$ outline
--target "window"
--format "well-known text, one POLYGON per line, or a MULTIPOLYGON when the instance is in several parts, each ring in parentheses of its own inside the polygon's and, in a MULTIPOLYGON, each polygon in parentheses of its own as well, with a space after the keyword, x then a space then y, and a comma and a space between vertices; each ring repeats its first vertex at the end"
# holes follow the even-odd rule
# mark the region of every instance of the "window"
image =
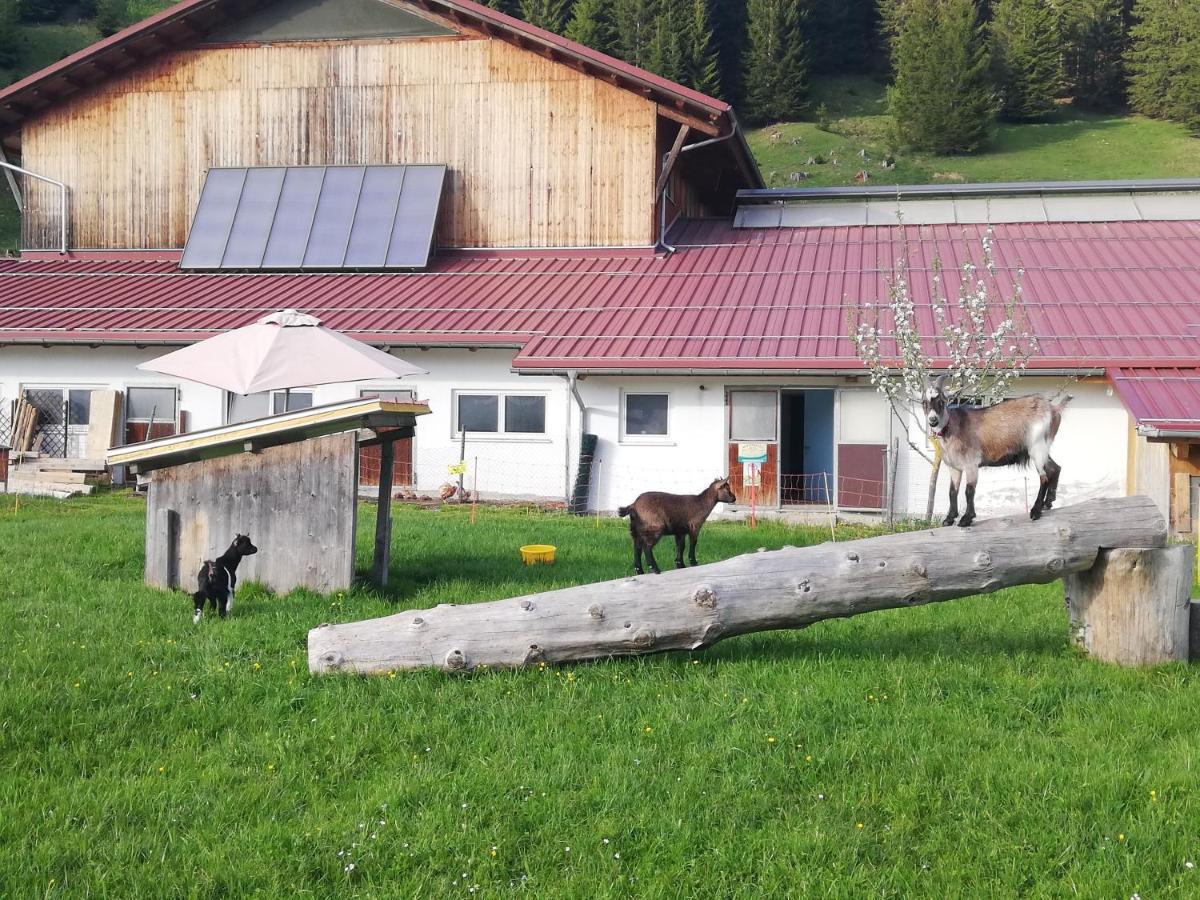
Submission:
POLYGON ((664 393, 637 393, 624 395, 623 432, 624 437, 666 437, 669 433, 668 429, 669 419, 669 406, 668 395, 664 393))
POLYGON ((126 420, 137 422, 174 422, 176 418, 177 393, 175 388, 145 387, 128 387, 126 397, 126 420))
POLYGON ((730 416, 730 441, 775 441, 778 398, 776 391, 737 390, 729 392, 730 416))
POLYGON ((455 434, 460 434, 464 431, 471 433, 525 435, 545 435, 545 415, 546 399, 544 395, 490 393, 490 394, 461 393, 456 396, 455 434))
POLYGON ((309 408, 313 406, 313 393, 292 391, 287 393, 278 391, 273 393, 273 414, 277 415, 287 412, 292 412, 309 408), (287 406, 285 411, 285 396, 287 406))
POLYGON ((388 402, 408 403, 415 402, 415 392, 412 390, 401 390, 362 388, 359 392, 360 398, 373 398, 388 402))
POLYGON ((261 392, 246 395, 228 394, 227 424, 233 424, 304 409, 311 408, 314 396, 311 391, 279 391, 261 392), (287 409, 284 408, 285 394, 287 398, 287 409))

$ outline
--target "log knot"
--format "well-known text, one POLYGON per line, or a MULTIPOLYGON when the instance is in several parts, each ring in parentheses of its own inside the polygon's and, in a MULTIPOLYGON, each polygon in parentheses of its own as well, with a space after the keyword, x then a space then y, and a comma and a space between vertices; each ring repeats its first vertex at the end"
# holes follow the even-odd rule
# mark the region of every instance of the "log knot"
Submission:
POLYGON ((531 644, 524 658, 524 664, 531 665, 545 661, 545 655, 543 650, 536 644, 531 644))
POLYGON ((520 601, 520 608, 525 611, 532 611, 535 607, 534 603, 527 599, 520 601))
POLYGON ((445 658, 445 664, 447 668, 453 671, 461 671, 467 667, 467 660, 464 653, 459 649, 452 649, 447 654, 445 658))
POLYGON ((846 553, 846 559, 851 562, 858 562, 860 558, 858 552, 851 551, 846 553))
POLYGON ((712 609, 716 607, 717 603, 717 593, 710 587, 705 585, 697 588, 694 592, 692 598, 693 602, 699 607, 707 609, 712 609))
POLYGON ((1057 575, 1062 573, 1065 568, 1065 560, 1061 557, 1054 557, 1049 560, 1046 565, 1048 572, 1057 575))
POLYGON ((321 656, 321 661, 328 669, 333 670, 339 669, 344 664, 345 660, 341 653, 334 651, 329 651, 321 656))
POLYGON ((796 587, 796 593, 805 594, 811 591, 811 584, 809 579, 805 578, 797 582, 796 587))
POLYGON ((599 604, 591 604, 588 609, 589 616, 593 619, 599 621, 604 619, 604 613, 602 608, 599 604))
POLYGON ((921 563, 914 563, 910 568, 910 573, 922 578, 927 577, 927 569, 925 565, 921 563))
POLYGON ((426 624, 425 620, 421 617, 415 617, 410 624, 410 628, 415 630, 419 630, 425 628, 426 624))
POLYGON ((653 629, 645 628, 638 630, 634 635, 631 642, 636 646, 644 649, 652 647, 656 642, 656 635, 653 629))
POLYGON ((990 568, 992 564, 992 559, 989 553, 982 551, 975 556, 974 562, 977 568, 982 570, 990 568))

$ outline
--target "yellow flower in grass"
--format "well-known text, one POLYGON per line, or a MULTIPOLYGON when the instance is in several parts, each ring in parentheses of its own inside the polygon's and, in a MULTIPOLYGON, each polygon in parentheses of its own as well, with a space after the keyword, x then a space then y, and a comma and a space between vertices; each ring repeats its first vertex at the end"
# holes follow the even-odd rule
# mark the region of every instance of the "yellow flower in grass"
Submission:
POLYGON ((855 825, 856 829, 861 830, 865 828, 864 823, 860 822, 859 822, 855 825))
POLYGON ((770 744, 774 744, 776 741, 775 737, 771 736, 767 736, 767 743, 770 744))
POLYGON ((644 728, 644 732, 648 734, 653 732, 653 728, 650 726, 645 726, 644 728))

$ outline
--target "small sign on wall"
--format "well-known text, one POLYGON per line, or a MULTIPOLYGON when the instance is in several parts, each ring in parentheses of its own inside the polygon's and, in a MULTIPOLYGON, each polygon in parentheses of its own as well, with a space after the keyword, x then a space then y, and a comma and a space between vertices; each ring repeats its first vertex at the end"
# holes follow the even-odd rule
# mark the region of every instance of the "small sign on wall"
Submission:
POLYGON ((737 461, 744 463, 765 463, 768 459, 768 446, 766 442, 741 442, 737 443, 738 451, 737 461))
POLYGON ((762 486, 761 477, 761 465, 757 462, 743 462, 743 467, 742 482, 744 487, 749 488, 759 488, 762 486))
POLYGON ((458 463, 454 463, 447 466, 448 473, 451 475, 462 475, 466 473, 467 469, 467 464, 463 461, 458 463))

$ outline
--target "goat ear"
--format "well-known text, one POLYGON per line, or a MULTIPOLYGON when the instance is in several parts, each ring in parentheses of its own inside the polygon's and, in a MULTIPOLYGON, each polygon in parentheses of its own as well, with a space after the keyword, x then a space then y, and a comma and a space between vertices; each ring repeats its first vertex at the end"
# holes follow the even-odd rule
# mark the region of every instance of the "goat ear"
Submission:
POLYGON ((948 374, 943 374, 934 379, 933 388, 940 394, 945 394, 945 383, 948 378, 948 374))

